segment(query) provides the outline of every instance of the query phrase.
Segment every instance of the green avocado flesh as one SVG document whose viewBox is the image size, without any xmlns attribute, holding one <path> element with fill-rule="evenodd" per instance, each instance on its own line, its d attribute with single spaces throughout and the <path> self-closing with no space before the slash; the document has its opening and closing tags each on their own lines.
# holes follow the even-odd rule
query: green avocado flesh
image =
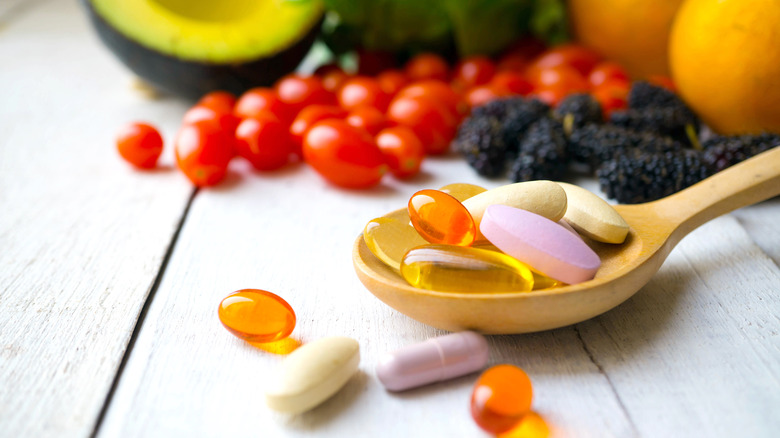
<svg viewBox="0 0 780 438">
<path fill-rule="evenodd" d="M 290 46 L 305 36 L 321 17 L 323 10 L 320 1 L 258 0 L 89 0 L 96 13 L 108 24 L 125 37 L 155 51 L 184 60 L 213 63 L 237 63 L 270 56 Z"/>
</svg>

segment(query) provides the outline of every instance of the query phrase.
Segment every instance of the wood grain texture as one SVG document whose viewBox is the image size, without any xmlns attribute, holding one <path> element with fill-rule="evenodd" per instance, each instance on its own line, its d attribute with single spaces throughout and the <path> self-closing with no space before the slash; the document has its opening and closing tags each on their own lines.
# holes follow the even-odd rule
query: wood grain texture
<svg viewBox="0 0 780 438">
<path fill-rule="evenodd" d="M 17 17 L 0 37 L 0 135 L 0 436 L 84 436 L 91 433 L 113 380 L 140 311 L 192 189 L 171 167 L 171 156 L 165 156 L 166 168 L 147 174 L 134 171 L 118 158 L 113 145 L 113 134 L 120 125 L 143 114 L 154 120 L 169 120 L 162 125 L 168 135 L 175 122 L 172 116 L 184 110 L 175 102 L 148 102 L 127 90 L 128 78 L 96 43 L 74 2 L 48 2 Z"/>
</svg>

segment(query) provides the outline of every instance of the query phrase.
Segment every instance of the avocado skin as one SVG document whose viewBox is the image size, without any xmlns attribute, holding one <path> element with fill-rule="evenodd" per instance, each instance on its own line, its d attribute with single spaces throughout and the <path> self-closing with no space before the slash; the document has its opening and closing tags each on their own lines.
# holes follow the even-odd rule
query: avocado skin
<svg viewBox="0 0 780 438">
<path fill-rule="evenodd" d="M 87 10 L 91 22 L 103 44 L 109 48 L 119 60 L 137 75 L 163 90 L 195 101 L 210 91 L 223 90 L 239 95 L 252 87 L 271 86 L 275 81 L 294 70 L 308 52 L 318 35 L 322 20 L 316 23 L 306 35 L 291 46 L 270 57 L 247 62 L 231 64 L 210 64 L 183 60 L 151 50 L 125 37 L 108 24 L 94 9 L 88 0 L 81 0 Z"/>
</svg>

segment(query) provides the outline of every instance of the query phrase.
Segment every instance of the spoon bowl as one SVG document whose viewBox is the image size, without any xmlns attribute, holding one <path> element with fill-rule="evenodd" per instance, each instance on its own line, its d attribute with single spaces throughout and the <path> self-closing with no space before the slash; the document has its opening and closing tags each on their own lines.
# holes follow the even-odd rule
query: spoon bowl
<svg viewBox="0 0 780 438">
<path fill-rule="evenodd" d="M 388 305 L 414 319 L 437 328 L 451 331 L 474 330 L 487 334 L 510 334 L 534 332 L 567 326 L 595 317 L 621 304 L 644 286 L 658 270 L 676 244 L 693 229 L 720 215 L 780 195 L 780 146 L 729 168 L 690 187 L 660 200 L 642 204 L 614 206 L 630 226 L 626 242 L 616 245 L 585 240 L 601 258 L 602 264 L 592 280 L 577 284 L 528 292 L 480 292 L 458 293 L 421 289 L 411 286 L 393 269 L 381 262 L 367 247 L 361 234 L 353 245 L 353 263 L 359 279 L 371 293 Z M 408 219 L 407 209 L 400 209 L 385 216 Z"/>
</svg>

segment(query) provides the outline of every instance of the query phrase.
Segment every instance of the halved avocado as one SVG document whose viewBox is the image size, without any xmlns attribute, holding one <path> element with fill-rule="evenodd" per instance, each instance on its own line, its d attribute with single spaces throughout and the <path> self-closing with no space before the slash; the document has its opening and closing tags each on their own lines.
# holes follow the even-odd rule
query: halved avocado
<svg viewBox="0 0 780 438">
<path fill-rule="evenodd" d="M 280 77 L 294 70 L 309 50 L 318 32 L 323 14 L 323 5 L 319 0 L 84 0 L 92 22 L 104 44 L 128 67 L 139 76 L 167 91 L 194 99 L 212 90 L 226 90 L 238 94 L 251 87 L 270 85 Z"/>
</svg>

